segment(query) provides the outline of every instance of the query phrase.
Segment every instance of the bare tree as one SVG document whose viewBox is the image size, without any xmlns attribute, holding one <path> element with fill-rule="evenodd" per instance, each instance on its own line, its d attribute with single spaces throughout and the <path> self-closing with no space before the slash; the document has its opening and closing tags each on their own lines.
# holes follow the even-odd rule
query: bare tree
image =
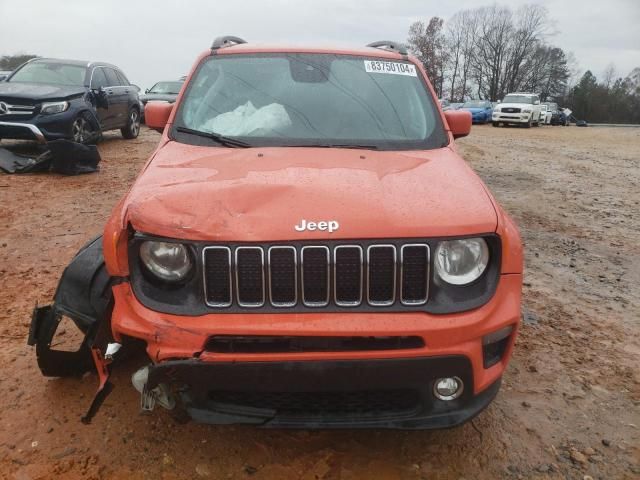
<svg viewBox="0 0 640 480">
<path fill-rule="evenodd" d="M 616 78 L 616 69 L 614 63 L 609 63 L 603 72 L 602 76 L 603 80 L 603 85 L 607 88 L 605 89 L 610 89 L 612 85 Z"/>
<path fill-rule="evenodd" d="M 549 45 L 546 41 L 551 25 L 546 8 L 539 5 L 526 5 L 516 10 L 495 4 L 491 6 L 459 11 L 443 25 L 442 19 L 433 16 L 427 24 L 419 21 L 410 26 L 408 43 L 411 49 L 422 61 L 439 96 L 445 93 L 451 101 L 462 101 L 474 96 L 494 101 L 513 91 L 526 90 L 540 93 L 543 98 L 551 96 L 563 96 L 568 88 L 567 84 L 573 73 L 573 57 L 564 53 L 561 49 Z"/>
<path fill-rule="evenodd" d="M 470 75 L 472 62 L 476 51 L 476 40 L 478 36 L 479 28 L 479 23 L 478 16 L 473 10 L 465 10 L 460 13 L 462 28 L 464 32 L 463 53 L 463 57 L 461 85 L 461 89 L 458 97 L 460 101 L 466 100 L 468 89 L 468 83 Z"/>
<path fill-rule="evenodd" d="M 493 101 L 503 96 L 504 92 L 504 83 L 507 72 L 507 63 L 510 41 L 514 33 L 512 11 L 507 7 L 501 7 L 497 5 L 489 7 L 484 7 L 477 10 L 479 28 L 474 58 L 472 65 L 476 82 L 478 87 L 478 96 L 487 98 Z"/>
<path fill-rule="evenodd" d="M 508 43 L 507 55 L 504 76 L 504 82 L 501 94 L 519 90 L 524 78 L 531 73 L 528 69 L 532 66 L 531 60 L 542 41 L 542 37 L 546 29 L 548 15 L 546 8 L 540 5 L 525 5 L 516 11 L 513 29 L 513 35 Z"/>
<path fill-rule="evenodd" d="M 463 46 L 464 40 L 464 33 L 460 15 L 456 14 L 447 23 L 445 35 L 445 46 L 448 50 L 449 54 L 449 70 L 450 82 L 449 93 L 450 101 L 453 102 L 456 100 L 456 81 L 458 78 L 464 58 Z"/>
</svg>

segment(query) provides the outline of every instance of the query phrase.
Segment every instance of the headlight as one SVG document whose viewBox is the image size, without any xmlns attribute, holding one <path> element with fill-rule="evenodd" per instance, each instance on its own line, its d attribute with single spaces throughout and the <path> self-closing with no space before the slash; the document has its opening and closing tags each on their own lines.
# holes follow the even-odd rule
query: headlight
<svg viewBox="0 0 640 480">
<path fill-rule="evenodd" d="M 41 109 L 41 114 L 52 114 L 61 113 L 65 111 L 69 108 L 69 104 L 66 100 L 61 102 L 57 102 L 43 103 Z"/>
<path fill-rule="evenodd" d="M 144 241 L 140 247 L 140 257 L 144 265 L 148 271 L 160 279 L 169 282 L 177 282 L 183 280 L 191 270 L 193 265 L 192 259 L 186 246 L 179 243 L 175 243 L 152 241 Z"/>
<path fill-rule="evenodd" d="M 453 285 L 465 285 L 474 281 L 480 277 L 487 267 L 489 259 L 489 250 L 486 241 L 481 238 L 470 238 L 455 240 L 443 241 L 438 244 L 435 254 L 435 265 L 436 271 L 440 278 L 446 282 Z"/>
</svg>

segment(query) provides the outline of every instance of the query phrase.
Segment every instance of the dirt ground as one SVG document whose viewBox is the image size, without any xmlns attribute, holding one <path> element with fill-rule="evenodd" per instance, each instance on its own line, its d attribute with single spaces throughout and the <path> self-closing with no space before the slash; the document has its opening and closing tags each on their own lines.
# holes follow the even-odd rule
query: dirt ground
<svg viewBox="0 0 640 480">
<path fill-rule="evenodd" d="M 131 184 L 160 137 L 146 128 L 136 141 L 123 141 L 118 134 L 108 134 L 99 147 L 103 160 L 100 173 L 77 177 L 42 174 L 0 177 L 0 478 L 24 480 L 45 478 L 236 479 L 530 479 L 640 479 L 640 129 L 555 127 L 524 129 L 477 126 L 469 137 L 459 141 L 460 150 L 522 229 L 526 253 L 523 324 L 515 353 L 496 401 L 473 422 L 452 430 L 419 432 L 379 431 L 272 431 L 241 427 L 216 427 L 194 424 L 178 425 L 161 409 L 150 416 L 139 414 L 139 396 L 130 385 L 130 376 L 141 360 L 124 363 L 113 375 L 116 388 L 90 426 L 79 423 L 97 387 L 96 375 L 91 374 L 82 379 L 45 379 L 37 369 L 34 351 L 25 344 L 32 306 L 50 301 L 64 266 L 87 240 L 100 233 L 111 209 Z"/>
</svg>

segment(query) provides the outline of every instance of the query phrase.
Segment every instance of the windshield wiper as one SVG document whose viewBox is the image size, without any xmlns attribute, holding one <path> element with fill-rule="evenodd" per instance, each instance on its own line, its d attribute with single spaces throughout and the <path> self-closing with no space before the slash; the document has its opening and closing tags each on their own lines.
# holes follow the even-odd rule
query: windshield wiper
<svg viewBox="0 0 640 480">
<path fill-rule="evenodd" d="M 302 144 L 300 145 L 290 145 L 288 146 L 297 147 L 322 148 L 334 148 L 355 149 L 379 150 L 379 147 L 374 145 L 347 144 Z"/>
<path fill-rule="evenodd" d="M 179 127 L 175 128 L 178 132 L 185 133 L 210 139 L 217 143 L 228 147 L 237 148 L 248 148 L 252 147 L 252 145 L 244 141 L 224 136 L 216 133 L 197 130 L 186 127 Z"/>
</svg>

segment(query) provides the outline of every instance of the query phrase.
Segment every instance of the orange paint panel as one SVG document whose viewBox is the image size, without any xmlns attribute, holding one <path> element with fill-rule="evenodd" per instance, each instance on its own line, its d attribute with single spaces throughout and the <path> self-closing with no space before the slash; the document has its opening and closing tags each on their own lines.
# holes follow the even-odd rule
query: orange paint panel
<svg viewBox="0 0 640 480">
<path fill-rule="evenodd" d="M 520 303 L 521 275 L 503 275 L 500 280 L 496 293 L 490 302 L 480 308 L 457 314 L 436 315 L 419 312 L 403 313 L 298 313 L 266 314 L 218 313 L 199 316 L 183 316 L 159 313 L 142 306 L 137 300 L 127 282 L 114 287 L 115 303 L 111 327 L 115 338 L 120 340 L 123 335 L 144 339 L 147 343 L 147 352 L 154 361 L 192 357 L 201 353 L 210 335 L 291 335 L 314 336 L 393 336 L 414 335 L 423 337 L 426 346 L 420 349 L 377 352 L 342 352 L 263 354 L 235 354 L 203 353 L 199 358 L 204 361 L 261 361 L 346 359 L 397 358 L 462 354 L 471 358 L 475 378 L 480 379 L 476 387 L 478 391 L 489 385 L 506 366 L 506 359 L 501 363 L 502 368 L 492 368 L 485 371 L 482 365 L 481 337 L 509 325 L 517 325 L 520 318 Z"/>
</svg>

